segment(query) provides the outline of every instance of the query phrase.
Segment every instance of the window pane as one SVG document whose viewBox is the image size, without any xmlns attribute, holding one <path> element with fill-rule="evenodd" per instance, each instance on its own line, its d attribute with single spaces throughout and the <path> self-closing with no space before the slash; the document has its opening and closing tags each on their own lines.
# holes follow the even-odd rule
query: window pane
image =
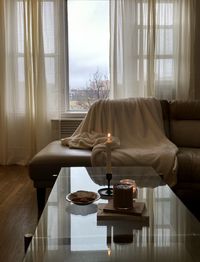
<svg viewBox="0 0 200 262">
<path fill-rule="evenodd" d="M 155 62 L 155 68 L 156 80 L 163 81 L 172 81 L 174 77 L 174 63 L 173 59 L 156 59 Z M 139 81 L 143 80 L 146 81 L 147 79 L 147 59 L 138 59 L 137 62 L 137 80 Z"/>
<path fill-rule="evenodd" d="M 137 80 L 140 81 L 144 81 L 142 80 L 146 81 L 147 79 L 147 59 L 141 58 L 142 59 L 138 59 L 137 62 Z"/>
<path fill-rule="evenodd" d="M 174 64 L 173 59 L 157 59 L 156 62 L 156 80 L 161 80 L 166 81 L 173 80 L 173 74 Z"/>
<path fill-rule="evenodd" d="M 168 26 L 173 25 L 173 3 L 158 3 L 160 4 L 156 4 L 156 24 L 159 25 L 163 25 Z"/>
<path fill-rule="evenodd" d="M 159 54 L 166 55 L 172 55 L 173 53 L 173 29 L 159 29 L 157 30 L 156 39 L 156 54 L 159 55 Z"/>
<path fill-rule="evenodd" d="M 137 14 L 138 14 L 137 19 L 138 17 L 137 21 L 138 25 L 143 25 L 147 26 L 148 22 L 148 4 L 146 3 L 138 3 L 137 6 L 138 11 Z M 144 2 L 146 2 L 145 0 Z"/>
<path fill-rule="evenodd" d="M 54 3 L 52 2 L 48 2 L 48 1 L 42 3 L 42 14 L 43 32 L 44 50 L 45 54 L 55 53 L 55 41 L 54 22 Z"/>
<path fill-rule="evenodd" d="M 105 95 L 108 95 L 109 64 L 109 1 L 99 0 L 94 1 L 86 0 L 75 0 L 77 1 L 69 0 L 68 3 L 68 37 L 69 59 L 69 98 L 70 96 L 69 107 L 70 110 L 87 110 L 91 103 L 99 98 L 104 98 Z"/>
<path fill-rule="evenodd" d="M 16 105 L 19 113 L 20 112 L 25 112 L 25 103 L 26 99 L 25 98 L 25 86 L 24 65 L 24 58 L 22 57 L 18 57 L 17 61 L 18 77 L 18 83 L 16 83 L 15 92 L 16 92 L 15 94 L 17 99 L 16 100 L 17 102 Z"/>
<path fill-rule="evenodd" d="M 55 58 L 55 56 L 50 56 L 50 55 L 45 57 L 45 70 L 46 82 L 47 94 L 46 92 L 47 98 L 47 104 L 49 114 L 51 112 L 53 116 L 56 111 L 57 113 L 57 106 L 59 103 L 59 89 L 57 85 L 58 81 L 59 80 L 55 78 L 58 77 L 59 79 L 59 74 L 56 73 Z"/>
<path fill-rule="evenodd" d="M 173 3 L 157 3 L 156 6 L 156 25 L 172 26 L 173 24 Z M 148 9 L 149 7 L 147 2 L 146 1 L 142 1 L 145 3 L 138 3 L 137 7 L 138 11 L 137 21 L 138 25 L 143 25 L 147 26 L 148 24 Z"/>
<path fill-rule="evenodd" d="M 20 82 L 24 82 L 25 80 L 25 78 L 24 73 L 25 75 L 24 66 L 24 58 L 22 57 L 18 57 L 18 63 L 17 67 L 18 71 L 18 81 Z"/>
<path fill-rule="evenodd" d="M 19 53 L 23 53 L 24 51 L 24 14 L 23 1 L 19 1 L 21 2 L 17 2 L 17 29 L 18 47 L 18 51 Z"/>
<path fill-rule="evenodd" d="M 138 32 L 138 55 L 147 55 L 147 29 L 145 28 L 141 29 L 139 29 Z"/>
<path fill-rule="evenodd" d="M 45 57 L 45 67 L 46 79 L 48 84 L 55 84 L 55 61 L 54 63 L 55 58 L 53 57 Z"/>
</svg>

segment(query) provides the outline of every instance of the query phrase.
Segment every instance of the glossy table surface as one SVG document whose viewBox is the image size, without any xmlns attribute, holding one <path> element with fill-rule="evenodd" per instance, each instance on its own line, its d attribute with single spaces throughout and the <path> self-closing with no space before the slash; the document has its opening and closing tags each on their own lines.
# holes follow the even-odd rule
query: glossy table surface
<svg viewBox="0 0 200 262">
<path fill-rule="evenodd" d="M 96 192 L 106 184 L 105 173 L 105 169 L 100 167 L 96 168 L 73 167 L 71 168 L 62 168 L 50 195 L 37 227 L 34 236 L 23 261 L 82 261 L 93 262 L 97 261 L 101 262 L 106 261 L 179 261 L 184 262 L 193 261 L 200 261 L 200 223 L 196 219 L 187 209 L 167 185 L 165 185 L 153 169 L 149 167 L 121 167 L 113 168 L 113 177 L 111 181 L 113 185 L 123 178 L 130 178 L 136 181 L 138 188 L 138 197 L 136 201 L 145 202 L 147 210 L 148 223 L 144 223 L 138 218 L 133 217 L 129 220 L 123 219 L 120 221 L 106 218 L 100 221 L 97 217 L 98 204 L 109 202 L 105 199 L 101 199 L 89 205 L 79 206 L 66 201 L 66 194 L 80 190 L 88 190 Z"/>
</svg>

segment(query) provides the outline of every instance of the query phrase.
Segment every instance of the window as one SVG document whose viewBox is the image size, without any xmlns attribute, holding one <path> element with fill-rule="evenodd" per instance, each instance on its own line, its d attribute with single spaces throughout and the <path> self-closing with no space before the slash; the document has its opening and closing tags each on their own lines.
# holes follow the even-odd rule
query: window
<svg viewBox="0 0 200 262">
<path fill-rule="evenodd" d="M 66 3 L 67 10 L 65 20 L 66 18 L 67 43 L 66 45 L 68 50 L 66 59 L 68 67 L 65 71 L 68 77 L 67 78 L 64 106 L 64 112 L 79 112 L 87 111 L 90 105 L 98 99 L 109 97 L 109 0 L 67 0 Z M 41 3 L 43 40 L 44 50 L 45 75 L 48 92 L 46 93 L 47 97 L 47 104 L 49 111 L 53 111 L 53 106 L 59 103 L 54 99 L 59 99 L 57 87 L 59 80 L 59 65 L 58 58 L 59 54 L 58 41 L 56 38 L 57 30 L 60 30 L 57 19 L 56 14 L 58 7 L 54 0 L 43 0 Z M 25 104 L 26 91 L 25 88 L 24 31 L 24 7 L 27 3 L 20 0 L 16 2 L 17 4 L 17 29 L 18 41 L 17 54 L 19 90 L 19 94 L 23 103 L 19 104 L 19 107 Z"/>
<path fill-rule="evenodd" d="M 57 56 L 55 44 L 55 21 L 54 17 L 55 13 L 55 2 L 51 0 L 41 1 L 42 23 L 43 40 L 44 50 L 45 76 L 48 92 L 46 93 L 47 97 L 46 99 L 48 108 L 53 111 L 52 108 L 55 103 L 54 98 L 51 94 L 56 92 L 56 70 Z M 17 52 L 18 66 L 16 67 L 18 70 L 18 81 L 20 100 L 19 106 L 21 111 L 25 110 L 24 105 L 26 104 L 25 100 L 26 100 L 25 75 L 25 71 L 24 40 L 25 36 L 24 27 L 24 8 L 27 8 L 26 2 L 20 1 L 16 1 L 16 14 L 18 23 L 17 23 L 17 36 L 18 40 L 17 47 Z M 16 25 L 13 25 L 14 28 Z"/>
<path fill-rule="evenodd" d="M 66 56 L 67 64 L 66 68 L 67 82 L 65 88 L 65 93 L 64 112 L 80 112 L 87 111 L 91 104 L 98 99 L 103 98 L 108 98 L 110 94 L 109 55 L 109 41 L 110 37 L 109 26 L 109 0 L 66 0 L 66 10 L 67 46 L 68 51 Z M 157 90 L 162 89 L 163 97 L 172 85 L 175 78 L 174 73 L 174 6 L 173 1 L 159 1 L 156 5 L 156 45 L 155 49 L 156 55 L 154 63 L 155 66 L 154 71 L 159 84 Z M 44 59 L 47 85 L 48 90 L 47 105 L 49 109 L 53 111 L 52 108 L 57 102 L 59 95 L 51 96 L 52 93 L 58 94 L 59 71 L 58 58 L 59 54 L 57 46 L 59 41 L 56 38 L 59 23 L 56 19 L 57 6 L 54 0 L 44 0 L 41 2 L 42 8 L 42 18 L 44 49 Z M 137 45 L 135 62 L 137 63 L 137 82 L 146 79 L 147 69 L 147 45 L 148 15 L 148 3 L 144 0 L 141 1 L 137 0 L 136 14 L 137 18 L 135 22 L 137 33 Z M 18 71 L 19 88 L 20 86 L 19 95 L 24 102 L 18 106 L 24 105 L 26 96 L 25 92 L 24 61 L 24 38 L 23 1 L 17 1 L 17 10 L 18 24 L 17 28 L 18 40 L 18 51 L 17 60 L 19 72 Z"/>
<path fill-rule="evenodd" d="M 68 111 L 86 111 L 95 100 L 102 98 L 107 98 L 109 95 L 109 0 L 97 0 L 93 1 L 87 0 L 67 0 L 68 20 L 67 22 L 68 26 L 68 60 L 69 82 Z"/>
<path fill-rule="evenodd" d="M 167 1 L 163 0 L 156 4 L 156 27 L 155 52 L 154 69 L 156 84 L 156 88 L 161 96 L 165 97 L 166 93 L 172 85 L 175 79 L 174 70 L 174 63 L 175 59 L 174 54 L 174 5 L 172 1 Z M 138 54 L 137 71 L 137 77 L 138 81 L 141 79 L 146 79 L 147 75 L 147 48 L 148 12 L 148 3 L 144 1 L 138 1 L 137 8 L 137 23 L 138 33 L 137 50 Z M 159 81 L 159 84 L 156 82 Z"/>
<path fill-rule="evenodd" d="M 174 61 L 173 54 L 173 3 L 160 3 L 156 5 L 156 45 L 155 49 L 156 55 L 156 71 L 157 79 L 159 75 L 162 80 L 172 80 L 173 76 L 172 70 L 173 68 L 173 59 Z M 138 27 L 138 55 L 139 59 L 142 55 L 142 59 L 145 59 L 147 55 L 147 17 L 148 13 L 147 8 L 147 3 L 138 3 L 138 12 L 137 10 L 138 17 L 137 21 Z M 143 50 L 139 47 L 143 46 Z M 142 46 L 141 42 L 143 43 Z"/>
<path fill-rule="evenodd" d="M 160 4 L 156 4 L 156 22 L 157 26 L 156 53 L 156 75 L 158 80 L 158 76 L 160 76 L 161 80 L 169 81 L 173 79 L 173 65 L 174 61 L 173 52 L 173 3 L 158 3 Z"/>
</svg>

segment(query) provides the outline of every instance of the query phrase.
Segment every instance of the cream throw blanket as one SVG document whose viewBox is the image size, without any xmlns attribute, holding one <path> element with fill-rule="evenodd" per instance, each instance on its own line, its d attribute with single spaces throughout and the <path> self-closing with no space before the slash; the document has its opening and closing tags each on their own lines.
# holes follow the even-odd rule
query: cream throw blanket
<svg viewBox="0 0 200 262">
<path fill-rule="evenodd" d="M 107 139 L 107 133 L 109 132 L 113 135 L 112 152 L 112 157 L 111 161 L 113 166 L 151 166 L 164 178 L 165 182 L 171 186 L 176 184 L 176 171 L 177 163 L 176 154 L 178 149 L 165 135 L 164 131 L 162 113 L 160 102 L 154 98 L 128 98 L 130 99 L 108 100 L 99 100 L 92 105 L 85 118 L 72 136 L 61 140 L 62 144 L 70 147 L 79 148 L 92 148 L 92 156 L 91 161 L 93 166 L 106 166 L 106 148 L 105 143 Z"/>
</svg>

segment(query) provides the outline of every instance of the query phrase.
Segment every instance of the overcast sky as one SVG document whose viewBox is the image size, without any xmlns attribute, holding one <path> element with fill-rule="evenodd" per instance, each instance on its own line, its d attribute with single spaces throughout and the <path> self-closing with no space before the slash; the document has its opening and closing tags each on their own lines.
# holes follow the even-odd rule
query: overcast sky
<svg viewBox="0 0 200 262">
<path fill-rule="evenodd" d="M 109 55 L 109 10 L 108 6 L 110 1 L 104 0 L 97 0 L 93 1 L 89 0 L 78 0 L 74 1 L 68 1 L 68 24 L 69 46 L 69 66 L 70 84 L 70 88 L 79 88 L 86 87 L 86 84 L 93 74 L 98 70 L 103 74 L 108 75 Z"/>
</svg>

